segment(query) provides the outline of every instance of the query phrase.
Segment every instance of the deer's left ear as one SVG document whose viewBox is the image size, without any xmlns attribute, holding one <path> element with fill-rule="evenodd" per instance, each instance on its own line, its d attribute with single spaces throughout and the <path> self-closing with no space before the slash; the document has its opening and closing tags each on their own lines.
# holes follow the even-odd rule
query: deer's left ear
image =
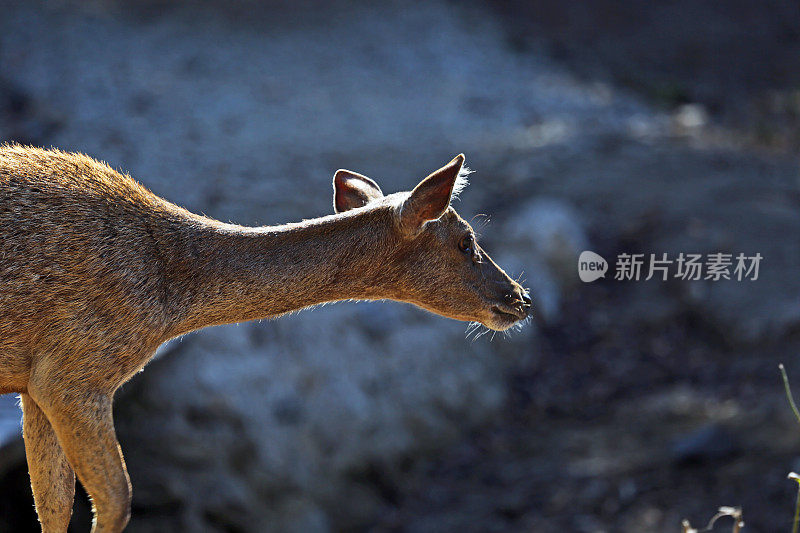
<svg viewBox="0 0 800 533">
<path fill-rule="evenodd" d="M 343 169 L 338 169 L 334 175 L 333 182 L 334 195 L 333 200 L 335 212 L 340 213 L 345 211 L 363 206 L 373 200 L 382 198 L 384 196 L 379 186 L 374 181 L 367 177 L 351 171 Z"/>
<path fill-rule="evenodd" d="M 417 185 L 403 204 L 400 211 L 400 225 L 407 234 L 414 236 L 418 234 L 426 222 L 440 218 L 449 207 L 454 188 L 461 172 L 465 158 L 463 154 L 459 154 L 446 165 L 428 176 Z"/>
</svg>

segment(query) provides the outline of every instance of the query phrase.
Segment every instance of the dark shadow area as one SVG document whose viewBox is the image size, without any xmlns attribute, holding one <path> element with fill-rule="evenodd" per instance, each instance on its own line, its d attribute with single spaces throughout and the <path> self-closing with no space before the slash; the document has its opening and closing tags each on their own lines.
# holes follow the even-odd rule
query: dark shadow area
<svg viewBox="0 0 800 533">
<path fill-rule="evenodd" d="M 689 103 L 699 103 L 725 124 L 743 130 L 755 141 L 772 146 L 797 148 L 800 110 L 797 93 L 800 82 L 800 4 L 790 0 L 716 2 L 712 0 L 683 0 L 664 2 L 625 2 L 580 0 L 569 2 L 500 0 L 486 4 L 501 16 L 511 47 L 521 54 L 543 52 L 587 80 L 604 80 L 634 91 L 657 105 L 672 108 Z"/>
<path fill-rule="evenodd" d="M 33 498 L 26 464 L 22 463 L 3 474 L 0 488 L 0 532 L 7 533 L 35 533 L 41 531 L 33 506 Z M 73 518 L 70 524 L 69 533 L 87 533 L 90 529 L 91 519 L 91 505 L 85 491 L 78 483 L 76 489 L 76 497 L 73 509 Z"/>
</svg>

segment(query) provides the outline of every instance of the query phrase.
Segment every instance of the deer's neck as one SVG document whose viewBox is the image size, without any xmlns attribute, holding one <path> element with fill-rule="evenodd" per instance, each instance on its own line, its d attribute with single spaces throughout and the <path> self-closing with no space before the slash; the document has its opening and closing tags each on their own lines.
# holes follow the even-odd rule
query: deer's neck
<svg viewBox="0 0 800 533">
<path fill-rule="evenodd" d="M 180 317 L 170 333 L 177 335 L 208 326 L 271 317 L 320 303 L 348 299 L 378 299 L 386 297 L 382 290 L 382 265 L 387 254 L 388 216 L 379 210 L 359 210 L 283 226 L 250 228 L 206 221 L 194 222 L 184 242 L 177 244 L 178 256 L 168 261 L 167 277 L 178 296 L 176 300 L 181 309 L 175 314 Z"/>
</svg>

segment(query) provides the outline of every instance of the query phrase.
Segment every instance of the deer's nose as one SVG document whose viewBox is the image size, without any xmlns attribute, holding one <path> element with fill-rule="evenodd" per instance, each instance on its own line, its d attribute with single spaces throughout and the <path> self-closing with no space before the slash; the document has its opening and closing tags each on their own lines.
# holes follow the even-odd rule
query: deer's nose
<svg viewBox="0 0 800 533">
<path fill-rule="evenodd" d="M 532 305 L 532 300 L 527 290 L 523 290 L 521 294 L 521 299 L 523 303 L 523 307 L 528 308 Z"/>
<path fill-rule="evenodd" d="M 532 305 L 532 301 L 527 290 L 521 288 L 505 295 L 506 304 L 516 308 L 527 315 Z"/>
</svg>

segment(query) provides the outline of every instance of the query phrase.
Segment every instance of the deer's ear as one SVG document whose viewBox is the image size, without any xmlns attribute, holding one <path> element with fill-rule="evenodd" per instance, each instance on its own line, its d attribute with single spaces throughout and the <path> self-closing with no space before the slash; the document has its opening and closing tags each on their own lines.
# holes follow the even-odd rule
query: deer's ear
<svg viewBox="0 0 800 533">
<path fill-rule="evenodd" d="M 334 195 L 333 200 L 335 212 L 340 213 L 352 209 L 364 206 L 371 201 L 377 199 L 382 198 L 383 194 L 379 186 L 374 181 L 367 177 L 348 170 L 340 169 L 334 174 L 333 183 Z"/>
<path fill-rule="evenodd" d="M 465 159 L 463 154 L 459 154 L 446 165 L 428 176 L 417 185 L 403 204 L 400 211 L 400 224 L 404 231 L 411 235 L 415 235 L 419 233 L 426 222 L 438 219 L 443 215 L 449 206 L 455 185 L 458 179 Z"/>
</svg>

